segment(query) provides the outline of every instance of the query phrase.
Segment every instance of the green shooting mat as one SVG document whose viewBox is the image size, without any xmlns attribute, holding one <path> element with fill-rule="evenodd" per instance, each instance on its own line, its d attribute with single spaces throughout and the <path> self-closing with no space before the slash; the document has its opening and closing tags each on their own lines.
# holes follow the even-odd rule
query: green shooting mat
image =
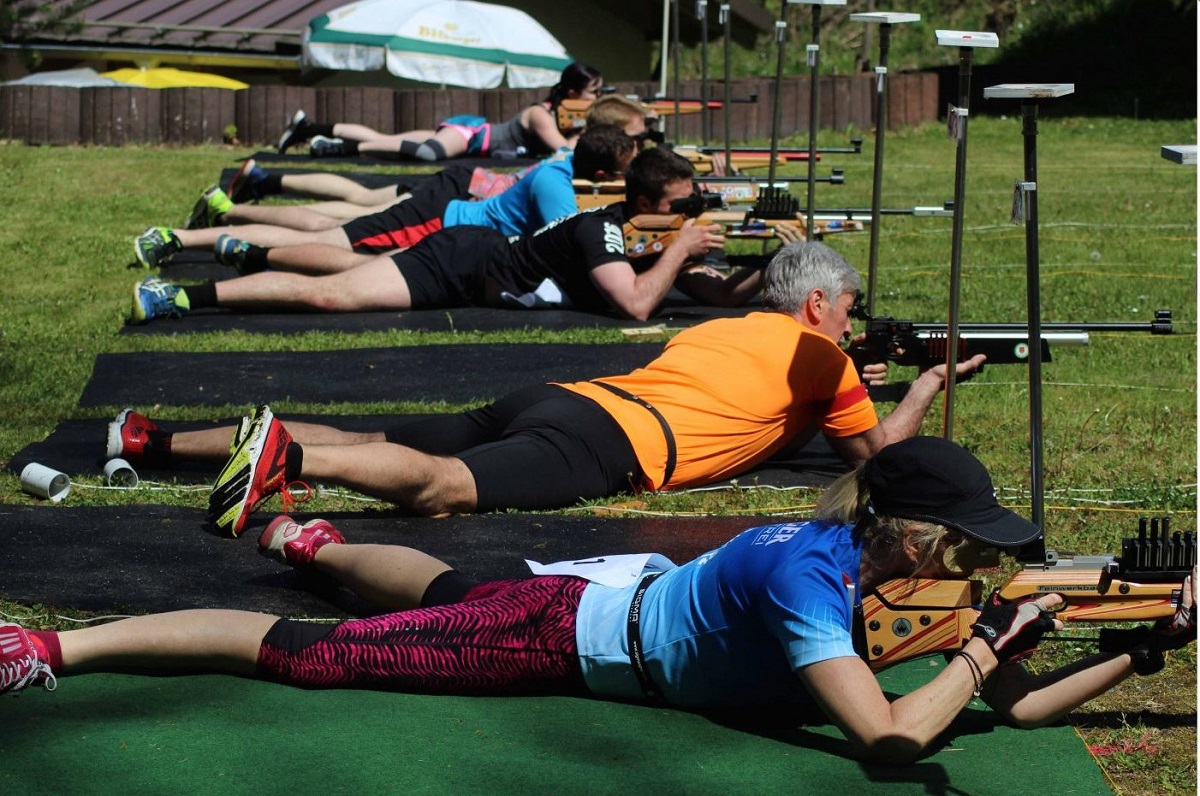
<svg viewBox="0 0 1200 796">
<path fill-rule="evenodd" d="M 359 691 L 310 691 L 216 675 L 173 677 L 93 674 L 61 679 L 53 694 L 37 688 L 0 698 L 0 790 L 13 794 L 104 793 L 156 794 L 301 793 L 631 793 L 861 793 L 1011 796 L 1015 793 L 1092 794 L 1112 792 L 1078 736 L 1069 726 L 1025 732 L 997 724 L 993 713 L 973 701 L 926 759 L 904 768 L 865 765 L 849 758 L 839 732 L 821 719 L 707 716 L 662 708 L 561 697 L 443 697 Z M 880 675 L 884 690 L 901 694 L 917 687 L 939 670 L 925 659 L 902 665 Z"/>
</svg>

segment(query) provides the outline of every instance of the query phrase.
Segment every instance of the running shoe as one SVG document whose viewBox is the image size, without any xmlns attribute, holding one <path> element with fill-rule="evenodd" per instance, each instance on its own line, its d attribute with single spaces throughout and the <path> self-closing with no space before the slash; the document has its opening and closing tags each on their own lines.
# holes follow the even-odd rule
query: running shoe
<svg viewBox="0 0 1200 796">
<path fill-rule="evenodd" d="M 241 165 L 229 185 L 228 196 L 234 204 L 242 204 L 260 200 L 264 196 L 262 183 L 268 177 L 268 172 L 258 166 L 253 158 L 247 158 Z"/>
<path fill-rule="evenodd" d="M 132 463 L 145 463 L 160 466 L 164 466 L 170 463 L 171 436 L 160 428 L 154 421 L 130 408 L 126 408 L 108 425 L 106 455 L 107 459 L 121 458 Z"/>
<path fill-rule="evenodd" d="M 346 155 L 345 140 L 340 138 L 333 138 L 322 136 L 314 136 L 310 142 L 310 147 L 309 154 L 313 157 L 338 157 Z"/>
<path fill-rule="evenodd" d="M 208 517 L 220 529 L 236 536 L 241 533 L 250 514 L 269 497 L 282 491 L 286 485 L 286 451 L 293 438 L 267 406 L 262 405 L 252 420 L 250 432 L 237 447 L 216 480 L 209 500 Z"/>
<path fill-rule="evenodd" d="M 319 549 L 327 544 L 345 544 L 345 537 L 324 519 L 316 519 L 301 525 L 287 515 L 280 515 L 270 522 L 260 537 L 258 543 L 260 553 L 266 556 L 298 568 L 310 565 Z"/>
<path fill-rule="evenodd" d="M 284 154 L 287 149 L 306 137 L 303 135 L 302 130 L 306 124 L 306 115 L 303 110 L 297 110 L 285 128 L 279 140 L 278 149 L 278 154 Z"/>
<path fill-rule="evenodd" d="M 156 318 L 167 317 L 180 318 L 190 309 L 186 302 L 186 295 L 179 286 L 171 284 L 155 276 L 147 276 L 134 286 L 133 301 L 130 318 L 131 323 L 145 323 Z"/>
<path fill-rule="evenodd" d="M 235 268 L 241 274 L 246 274 L 246 255 L 250 248 L 250 243 L 240 240 L 229 234 L 221 234 L 214 245 L 214 254 L 217 261 L 221 264 Z"/>
<path fill-rule="evenodd" d="M 55 690 L 57 683 L 49 665 L 39 659 L 36 646 L 28 632 L 20 626 L 12 623 L 0 624 L 0 694 L 19 691 L 33 684 L 41 682 L 47 690 Z"/>
<path fill-rule="evenodd" d="M 227 195 L 219 186 L 214 184 L 204 191 L 202 195 L 195 205 L 185 225 L 185 229 L 202 229 L 219 226 L 221 217 L 233 207 L 233 203 Z"/>
<path fill-rule="evenodd" d="M 174 234 L 167 227 L 151 227 L 135 239 L 135 257 L 146 269 L 158 267 L 167 262 L 178 252 L 182 250 L 182 245 Z"/>
<path fill-rule="evenodd" d="M 230 455 L 232 455 L 247 437 L 250 433 L 253 427 L 253 418 L 248 416 L 243 416 L 235 429 L 229 448 Z"/>
</svg>

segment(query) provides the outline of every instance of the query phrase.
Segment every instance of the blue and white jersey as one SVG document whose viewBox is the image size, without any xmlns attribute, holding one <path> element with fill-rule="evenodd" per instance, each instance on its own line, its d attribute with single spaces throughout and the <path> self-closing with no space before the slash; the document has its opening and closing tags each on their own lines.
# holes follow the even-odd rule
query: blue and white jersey
<svg viewBox="0 0 1200 796">
<path fill-rule="evenodd" d="M 577 211 L 574 189 L 572 155 L 569 153 L 553 157 L 531 168 L 530 172 L 515 182 L 512 187 L 497 195 L 481 201 L 454 200 L 449 203 L 443 216 L 443 222 L 446 227 L 469 225 L 490 227 L 508 235 L 530 235 L 550 222 Z"/>
<path fill-rule="evenodd" d="M 849 527 L 824 520 L 749 528 L 721 547 L 662 575 L 650 585 L 641 605 L 640 634 L 648 671 L 669 702 L 680 706 L 730 706 L 812 701 L 794 670 L 816 662 L 841 657 L 856 657 L 851 637 L 861 554 Z M 628 657 L 626 617 L 636 586 L 616 589 L 592 583 L 585 590 L 578 613 L 576 633 L 583 672 L 590 690 L 599 695 L 637 699 L 643 696 Z"/>
</svg>

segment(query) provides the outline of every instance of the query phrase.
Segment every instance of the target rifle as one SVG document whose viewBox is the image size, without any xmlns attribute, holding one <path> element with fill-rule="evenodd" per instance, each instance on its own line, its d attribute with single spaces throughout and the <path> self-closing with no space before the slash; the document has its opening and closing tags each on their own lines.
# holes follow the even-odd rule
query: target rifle
<svg viewBox="0 0 1200 796">
<path fill-rule="evenodd" d="M 998 590 L 1002 601 L 1012 601 L 1053 593 L 1062 594 L 1067 604 L 1054 615 L 1069 626 L 1077 623 L 1106 624 L 1114 622 L 1156 620 L 1172 616 L 1180 602 L 1182 582 L 1197 562 L 1197 540 L 1194 532 L 1171 532 L 1169 517 L 1140 518 L 1137 536 L 1123 538 L 1120 554 L 1080 556 L 1042 548 L 1043 560 L 1027 562 Z M 874 671 L 917 657 L 960 650 L 971 637 L 971 625 L 979 615 L 982 598 L 982 582 L 971 579 L 955 580 L 910 578 L 888 580 L 864 594 L 855 624 L 855 647 Z M 1061 637 L 1062 641 L 1098 641 L 1105 652 L 1105 633 L 1129 632 L 1104 629 L 1098 638 Z"/>
</svg>

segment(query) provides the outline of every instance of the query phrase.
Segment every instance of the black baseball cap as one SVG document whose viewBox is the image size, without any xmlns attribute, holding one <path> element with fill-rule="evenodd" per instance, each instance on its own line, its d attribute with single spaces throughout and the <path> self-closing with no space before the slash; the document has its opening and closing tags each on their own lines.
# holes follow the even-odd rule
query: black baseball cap
<svg viewBox="0 0 1200 796">
<path fill-rule="evenodd" d="M 872 509 L 877 515 L 918 520 L 940 524 L 957 530 L 991 546 L 1000 547 L 1017 547 L 1033 541 L 1041 536 L 1041 528 L 998 504 L 990 476 L 982 463 L 962 447 L 941 437 L 918 436 L 887 446 L 865 463 L 864 472 Z"/>
</svg>

